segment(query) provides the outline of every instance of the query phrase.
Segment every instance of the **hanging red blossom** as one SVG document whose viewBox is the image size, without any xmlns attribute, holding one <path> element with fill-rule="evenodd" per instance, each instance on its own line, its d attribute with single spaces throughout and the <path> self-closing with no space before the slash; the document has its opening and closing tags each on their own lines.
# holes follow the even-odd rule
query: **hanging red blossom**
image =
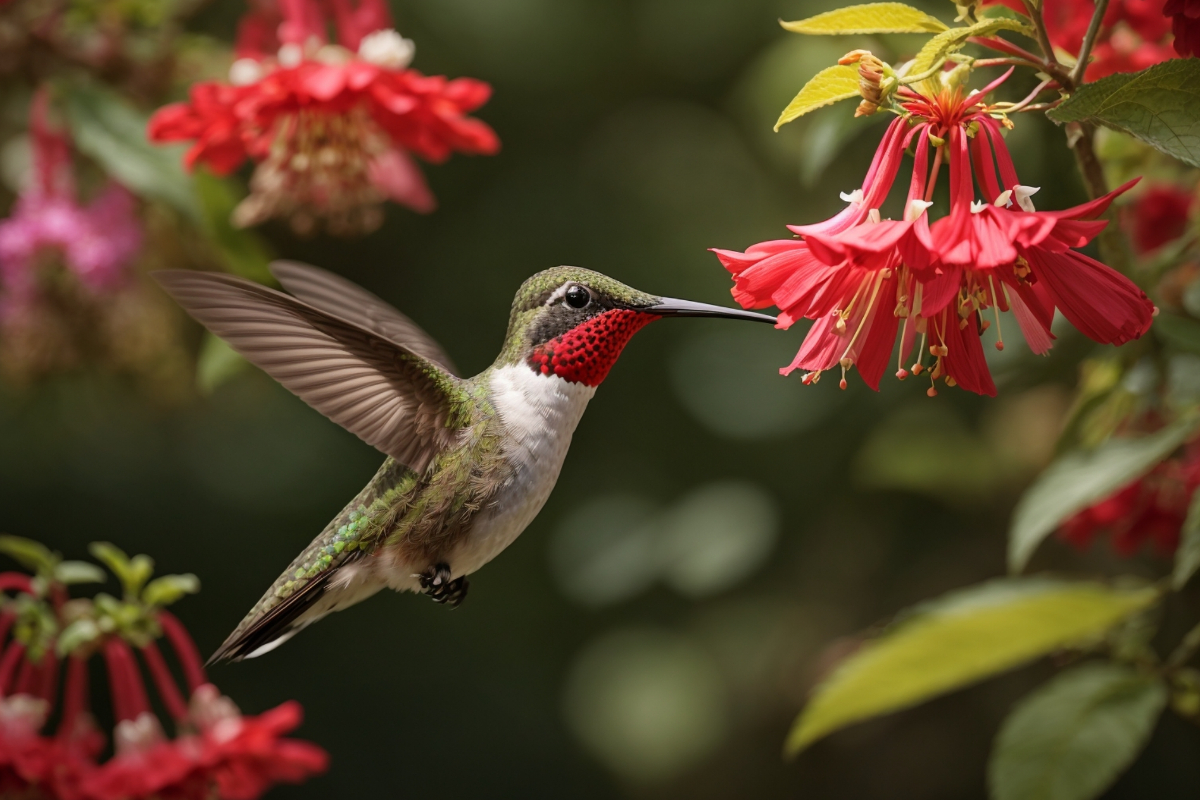
<svg viewBox="0 0 1200 800">
<path fill-rule="evenodd" d="M 996 394 L 979 336 L 992 324 L 987 312 L 1012 311 L 1030 348 L 1045 354 L 1054 338 L 1050 328 L 1055 308 L 1087 336 L 1103 343 L 1121 344 L 1148 331 L 1155 307 L 1129 279 L 1074 249 L 1086 245 L 1106 224 L 1096 219 L 1129 184 L 1090 203 L 1060 212 L 1038 212 L 1030 199 L 1037 189 L 1020 183 L 996 119 L 983 99 L 1003 78 L 976 94 L 944 86 L 926 95 L 902 86 L 899 92 L 903 114 L 889 126 L 860 190 L 842 196 L 849 206 L 828 221 L 789 228 L 800 238 L 756 244 L 745 252 L 714 250 L 734 278 L 733 297 L 746 308 L 779 307 L 779 327 L 787 328 L 803 317 L 815 320 L 796 358 L 781 373 L 803 368 L 805 383 L 816 381 L 825 370 L 841 367 L 843 389 L 846 371 L 856 367 L 867 384 L 876 390 L 899 334 L 898 378 L 909 377 L 904 365 L 919 337 L 916 361 L 909 369 L 980 394 Z M 890 192 L 906 148 L 915 147 L 914 167 L 901 220 L 883 220 L 878 210 Z M 940 167 L 949 164 L 950 214 L 930 224 L 926 215 Z M 975 201 L 976 185 L 985 199 Z"/>
<path fill-rule="evenodd" d="M 490 86 L 474 79 L 426 76 L 408 67 L 415 48 L 394 30 L 384 0 L 329 0 L 338 33 L 338 44 L 325 41 L 326 16 L 315 0 L 280 0 L 279 4 L 260 2 L 243 20 L 229 84 L 201 83 L 192 87 L 190 101 L 161 108 L 150 121 L 149 136 L 154 142 L 194 141 L 184 160 L 189 167 L 201 162 L 222 175 L 249 159 L 256 163 L 250 194 L 234 211 L 234 223 L 248 227 L 274 217 L 288 219 L 299 232 L 310 232 L 320 219 L 334 234 L 370 231 L 382 222 L 381 202 L 389 199 L 422 213 L 433 210 L 435 201 L 412 155 L 439 164 L 456 151 L 472 154 L 494 154 L 500 143 L 489 125 L 467 115 L 489 100 Z"/>
<path fill-rule="evenodd" d="M 1148 474 L 1134 481 L 1103 500 L 1077 513 L 1062 525 L 1058 535 L 1081 549 L 1088 547 L 1101 533 L 1109 533 L 1114 551 L 1124 557 L 1133 556 L 1145 543 L 1151 543 L 1158 552 L 1169 556 L 1177 548 L 1192 496 L 1200 485 L 1200 442 L 1193 442 L 1181 456 L 1161 462 Z"/>
</svg>

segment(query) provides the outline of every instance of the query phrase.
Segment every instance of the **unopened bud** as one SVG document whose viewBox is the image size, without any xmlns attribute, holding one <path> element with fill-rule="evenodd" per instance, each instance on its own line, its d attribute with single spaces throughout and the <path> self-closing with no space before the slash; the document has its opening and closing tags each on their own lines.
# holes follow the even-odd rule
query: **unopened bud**
<svg viewBox="0 0 1200 800">
<path fill-rule="evenodd" d="M 853 50 L 838 60 L 839 66 L 858 64 L 859 82 L 859 92 L 863 99 L 855 112 L 855 117 L 870 115 L 876 113 L 880 105 L 896 88 L 897 81 L 891 67 L 867 50 Z"/>
</svg>

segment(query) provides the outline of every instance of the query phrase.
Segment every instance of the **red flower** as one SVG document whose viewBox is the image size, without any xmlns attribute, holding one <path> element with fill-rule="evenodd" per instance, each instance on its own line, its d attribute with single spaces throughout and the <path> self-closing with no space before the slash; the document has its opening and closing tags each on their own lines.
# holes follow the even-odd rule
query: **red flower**
<svg viewBox="0 0 1200 800">
<path fill-rule="evenodd" d="M 255 717 L 243 717 L 227 697 L 223 697 L 215 687 L 210 684 L 197 688 L 192 697 L 192 716 L 201 730 L 197 760 L 200 769 L 217 787 L 219 796 L 225 800 L 254 800 L 278 782 L 299 783 L 328 769 L 328 756 L 321 748 L 306 742 L 281 737 L 299 725 L 302 715 L 299 704 L 291 701 Z"/>
<path fill-rule="evenodd" d="M 1174 57 L 1169 41 L 1171 25 L 1147 0 L 1113 0 L 1109 5 L 1091 54 L 1091 61 L 1085 75 L 1086 80 L 1093 81 L 1114 73 L 1138 71 Z M 1054 47 L 1067 53 L 1073 58 L 1077 57 L 1094 11 L 1093 0 L 1061 0 L 1044 5 L 1043 13 L 1047 34 Z M 1027 12 L 1022 0 L 983 0 L 984 5 L 1002 4 L 1022 14 Z"/>
<path fill-rule="evenodd" d="M 1084 333 L 1097 341 L 1119 344 L 1144 334 L 1150 324 L 1154 306 L 1132 282 L 1100 263 L 1072 250 L 1088 243 L 1106 224 L 1095 219 L 1131 183 L 1095 201 L 1061 212 L 1036 212 L 1029 196 L 1038 190 L 1020 184 L 997 123 L 982 100 L 998 82 L 971 96 L 947 88 L 929 97 L 901 88 L 905 115 L 890 124 L 861 189 L 843 197 L 850 205 L 828 221 L 789 228 L 801 238 L 761 243 L 744 252 L 714 251 L 736 280 L 733 295 L 744 307 L 779 306 L 779 327 L 786 328 L 802 317 L 815 320 L 794 362 L 780 372 L 805 369 L 805 383 L 817 380 L 822 372 L 840 365 L 845 389 L 845 371 L 856 366 L 867 384 L 876 389 L 899 332 L 901 342 L 897 377 L 910 374 L 902 365 L 920 336 L 915 375 L 929 368 L 931 377 L 982 394 L 995 395 L 979 336 L 990 324 L 983 312 L 1012 310 L 1033 351 L 1044 354 L 1053 339 L 1050 328 L 1055 308 Z M 882 220 L 878 209 L 889 194 L 905 149 L 915 143 L 914 167 L 902 220 Z M 930 225 L 925 214 L 940 166 L 948 161 L 951 190 L 949 215 Z M 986 200 L 975 202 L 972 173 Z M 934 358 L 931 366 L 924 365 L 925 350 Z M 937 147 L 930 167 L 929 144 Z"/>
<path fill-rule="evenodd" d="M 1194 193 L 1166 184 L 1161 184 L 1147 188 L 1133 203 L 1129 220 L 1134 244 L 1140 253 L 1148 253 L 1183 235 L 1187 228 L 1189 215 L 1195 199 Z"/>
<path fill-rule="evenodd" d="M 1162 462 L 1148 474 L 1132 482 L 1107 498 L 1078 513 L 1065 522 L 1060 529 L 1060 536 L 1081 549 L 1086 548 L 1101 532 L 1109 532 L 1114 549 L 1123 557 L 1132 556 L 1145 542 L 1152 542 L 1159 552 L 1169 555 L 1176 549 L 1192 495 L 1200 485 L 1200 443 L 1192 443 L 1182 456 Z"/>
<path fill-rule="evenodd" d="M 323 43 L 324 17 L 314 0 L 281 0 L 280 6 L 262 3 L 243 20 L 238 47 L 240 58 L 231 69 L 231 85 L 208 83 L 193 87 L 190 102 L 161 108 L 150 121 L 149 136 L 153 141 L 195 141 L 185 160 L 189 167 L 200 161 L 223 175 L 250 158 L 258 164 L 251 182 L 251 194 L 234 213 L 238 225 L 253 225 L 272 217 L 287 217 L 298 230 L 309 231 L 320 218 L 336 233 L 370 230 L 381 222 L 380 204 L 388 198 L 420 212 L 432 211 L 435 202 L 409 152 L 436 164 L 456 152 L 494 154 L 500 145 L 490 126 L 467 115 L 488 101 L 491 87 L 477 80 L 427 76 L 407 68 L 414 46 L 394 31 L 382 0 L 332 0 L 341 45 Z M 281 42 L 277 53 L 257 50 Z"/>
<path fill-rule="evenodd" d="M 1167 0 L 1163 9 L 1163 14 L 1171 20 L 1172 31 L 1175 38 L 1174 46 L 1177 53 L 1181 56 L 1200 56 L 1200 0 Z"/>
</svg>

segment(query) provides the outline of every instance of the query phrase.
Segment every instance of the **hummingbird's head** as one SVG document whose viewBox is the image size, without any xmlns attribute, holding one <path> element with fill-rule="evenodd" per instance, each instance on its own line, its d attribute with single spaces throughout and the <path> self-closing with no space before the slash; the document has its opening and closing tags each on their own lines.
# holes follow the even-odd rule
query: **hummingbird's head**
<svg viewBox="0 0 1200 800">
<path fill-rule="evenodd" d="M 775 323 L 775 318 L 762 314 L 652 295 L 639 291 L 599 273 L 575 267 L 561 266 L 535 274 L 522 285 L 513 302 L 506 343 L 501 359 L 504 363 L 523 363 L 541 374 L 556 375 L 569 381 L 595 386 L 601 383 L 633 334 L 652 321 L 665 317 L 692 316 L 721 317 Z"/>
</svg>

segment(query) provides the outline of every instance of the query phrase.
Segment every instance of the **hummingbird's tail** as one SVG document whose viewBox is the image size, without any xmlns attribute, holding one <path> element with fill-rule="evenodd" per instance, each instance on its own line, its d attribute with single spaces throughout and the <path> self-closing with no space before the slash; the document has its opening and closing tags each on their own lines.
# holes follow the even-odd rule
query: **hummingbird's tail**
<svg viewBox="0 0 1200 800">
<path fill-rule="evenodd" d="M 237 661 L 262 655 L 278 647 L 311 624 L 334 612 L 358 603 L 379 591 L 386 584 L 370 578 L 365 554 L 360 551 L 334 569 L 327 570 L 309 581 L 279 602 L 264 609 L 264 601 L 260 602 L 209 659 L 209 664 L 221 661 Z M 268 597 L 277 596 L 269 592 Z"/>
</svg>

